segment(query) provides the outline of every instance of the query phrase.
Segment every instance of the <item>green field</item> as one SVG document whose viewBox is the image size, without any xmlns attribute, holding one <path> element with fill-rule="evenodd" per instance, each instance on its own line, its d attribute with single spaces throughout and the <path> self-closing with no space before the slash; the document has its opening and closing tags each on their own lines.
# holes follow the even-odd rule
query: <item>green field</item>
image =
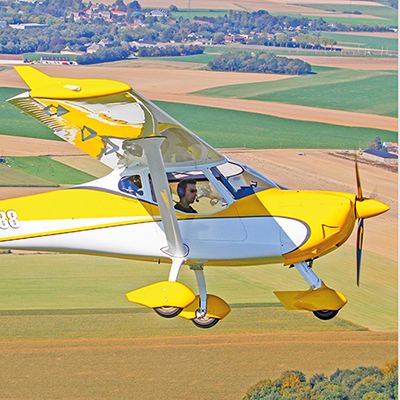
<svg viewBox="0 0 400 400">
<path fill-rule="evenodd" d="M 332 37 L 336 39 L 338 43 L 335 47 L 348 46 L 358 48 L 361 50 L 374 49 L 380 50 L 373 53 L 376 55 L 386 54 L 386 50 L 398 51 L 398 40 L 390 38 L 356 35 L 341 33 L 325 32 L 321 34 L 320 32 L 312 32 L 312 34 L 320 33 L 322 37 L 323 36 Z"/>
<path fill-rule="evenodd" d="M 77 57 L 77 55 L 73 54 L 69 54 L 51 53 L 24 53 L 25 58 L 29 60 L 30 61 L 40 61 L 41 57 L 68 57 L 71 61 L 75 61 Z"/>
<path fill-rule="evenodd" d="M 44 157 L 13 157 L 9 159 L 9 163 L 12 169 L 23 172 L 56 184 L 78 184 L 90 181 L 96 179 L 95 177 L 84 172 L 78 170 L 62 163 L 51 159 L 48 157 L 42 156 Z"/>
<path fill-rule="evenodd" d="M 227 148 L 244 147 L 257 149 L 266 148 L 315 148 L 338 149 L 355 149 L 361 144 L 361 148 L 368 148 L 368 143 L 377 136 L 386 141 L 397 141 L 397 133 L 389 131 L 366 128 L 349 127 L 315 122 L 293 120 L 253 113 L 206 107 L 157 101 L 155 102 L 161 108 L 214 147 L 219 148 Z"/>
<path fill-rule="evenodd" d="M 7 318 L 8 324 L 0 329 L 0 338 L 39 339 L 41 335 L 68 338 L 121 337 L 140 337 L 164 335 L 191 335 L 199 330 L 184 319 L 164 320 L 144 307 L 128 302 L 124 293 L 168 278 L 169 265 L 90 256 L 53 254 L 35 255 L 7 255 L 0 255 L 2 289 L 0 293 L 0 320 Z M 397 262 L 364 250 L 361 287 L 355 285 L 355 249 L 349 245 L 315 262 L 315 272 L 331 287 L 344 293 L 349 302 L 334 320 L 320 321 L 308 312 L 285 311 L 273 294 L 273 290 L 307 290 L 308 286 L 295 269 L 289 269 L 279 265 L 228 268 L 224 267 L 208 267 L 205 271 L 209 293 L 219 295 L 232 306 L 232 313 L 214 328 L 206 330 L 207 334 L 276 332 L 283 331 L 331 331 L 362 330 L 366 327 L 379 330 L 393 331 L 397 330 Z M 178 280 L 197 292 L 194 273 L 184 266 Z M 60 326 L 55 331 L 50 325 L 60 320 Z M 67 330 L 62 322 L 68 320 L 70 325 Z M 131 326 L 141 326 L 140 332 Z M 26 324 L 26 328 L 21 330 L 21 324 Z M 85 319 L 88 326 L 82 326 Z"/>
<path fill-rule="evenodd" d="M 57 187 L 58 185 L 41 178 L 32 175 L 23 171 L 17 170 L 8 166 L 4 164 L 0 164 L 0 186 L 3 187 L 9 186 L 16 187 Z"/>
<path fill-rule="evenodd" d="M 33 137 L 42 139 L 57 140 L 63 140 L 54 135 L 53 131 L 31 117 L 25 115 L 17 108 L 6 102 L 7 99 L 24 92 L 26 89 L 9 88 L 5 87 L 0 87 L 0 135 L 6 135 L 28 137 Z"/>
<path fill-rule="evenodd" d="M 374 129 L 349 127 L 313 122 L 292 120 L 253 113 L 174 103 L 155 101 L 160 107 L 214 147 L 282 148 L 325 148 L 352 149 L 359 146 L 366 147 L 373 138 L 380 136 L 383 141 L 397 141 L 395 132 Z M 48 129 L 30 117 L 22 115 L 16 108 L 6 103 L 6 112 L 0 112 L 0 134 L 48 139 L 61 140 Z M 0 96 L 6 97 L 10 93 L 8 88 L 0 88 Z M 245 86 L 245 93 L 248 93 L 248 85 L 238 85 Z M 218 90 L 229 91 L 230 87 Z M 16 93 L 19 89 L 13 89 Z M 3 128 L 9 126 L 8 130 Z M 256 86 L 263 86 L 263 83 Z"/>
<path fill-rule="evenodd" d="M 365 15 L 371 15 L 377 17 L 389 19 L 393 20 L 397 20 L 398 14 L 398 10 L 388 6 L 372 6 L 360 5 L 355 2 L 347 4 L 321 4 L 315 3 L 307 5 L 303 4 L 304 7 L 308 7 L 328 11 L 334 11 L 339 13 L 348 12 L 355 13 L 353 12 L 358 11 Z M 358 18 L 357 14 L 349 14 L 349 19 Z M 380 20 L 375 20 L 377 24 L 381 24 Z"/>
<path fill-rule="evenodd" d="M 300 76 L 273 82 L 256 83 L 224 86 L 202 90 L 194 93 L 203 96 L 227 98 L 238 98 L 263 101 L 270 101 L 314 107 L 333 109 L 397 117 L 398 113 L 398 73 L 393 71 L 367 71 L 313 66 L 312 70 L 314 74 Z"/>
</svg>

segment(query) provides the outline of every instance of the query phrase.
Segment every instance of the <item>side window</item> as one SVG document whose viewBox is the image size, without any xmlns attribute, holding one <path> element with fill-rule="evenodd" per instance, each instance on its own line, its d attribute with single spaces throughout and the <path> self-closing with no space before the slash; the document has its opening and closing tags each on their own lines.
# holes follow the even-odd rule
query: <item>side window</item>
<svg viewBox="0 0 400 400">
<path fill-rule="evenodd" d="M 224 208 L 228 205 L 226 201 L 214 186 L 201 171 L 190 171 L 188 172 L 167 173 L 167 176 L 173 201 L 175 205 L 175 209 L 181 212 L 191 213 L 206 214 L 214 213 Z M 188 190 L 183 190 L 180 183 L 188 179 L 189 184 L 185 185 Z M 152 189 L 153 200 L 156 201 L 153 186 L 151 182 L 151 177 L 149 176 L 151 191 Z M 178 186 L 182 188 L 178 191 Z"/>
<path fill-rule="evenodd" d="M 133 176 L 128 176 L 121 178 L 118 184 L 118 187 L 120 191 L 139 197 L 142 197 L 144 193 L 143 192 L 141 176 L 139 175 L 131 175 Z"/>
</svg>

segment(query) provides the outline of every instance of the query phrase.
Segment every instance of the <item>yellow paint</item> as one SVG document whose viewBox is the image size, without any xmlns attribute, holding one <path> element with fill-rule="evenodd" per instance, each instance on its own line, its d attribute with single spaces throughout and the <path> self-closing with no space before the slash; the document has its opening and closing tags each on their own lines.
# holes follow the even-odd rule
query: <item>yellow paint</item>
<svg viewBox="0 0 400 400">
<path fill-rule="evenodd" d="M 314 311 L 337 310 L 341 309 L 347 302 L 346 297 L 338 291 L 328 288 L 323 282 L 320 289 L 313 290 L 311 286 L 310 289 L 306 291 L 276 291 L 274 293 L 287 310 L 305 310 Z"/>
<path fill-rule="evenodd" d="M 381 214 L 389 210 L 391 208 L 386 205 L 378 201 L 371 199 L 365 199 L 363 200 L 357 200 L 356 205 L 356 209 L 357 217 L 360 218 L 370 218 Z"/>
<path fill-rule="evenodd" d="M 229 314 L 231 310 L 230 306 L 222 299 L 215 295 L 207 294 L 207 310 L 206 315 L 209 317 L 221 319 L 225 318 Z M 196 312 L 199 308 L 200 295 L 197 295 L 195 300 L 185 308 L 178 316 L 188 319 L 192 319 L 196 318 Z"/>
<path fill-rule="evenodd" d="M 19 221 L 37 221 L 40 228 L 40 221 L 50 220 L 77 219 L 93 219 L 93 222 L 88 222 L 87 226 L 26 235 L 18 235 L 18 229 L 6 231 L 10 235 L 0 241 L 5 241 L 44 236 L 116 226 L 120 226 L 129 224 L 153 221 L 153 218 L 150 212 L 151 207 L 150 204 L 116 194 L 98 190 L 82 189 L 65 189 L 41 194 L 12 199 L 4 200 L 0 202 L 0 211 L 12 210 L 16 211 Z M 125 222 L 119 222 L 101 223 L 95 221 L 99 218 L 114 218 L 117 217 L 132 217 L 132 219 Z"/>
<path fill-rule="evenodd" d="M 90 98 L 130 91 L 131 87 L 127 84 L 111 80 L 97 79 L 81 79 L 65 78 L 51 77 L 37 70 L 30 66 L 17 66 L 14 67 L 22 78 L 31 89 L 31 96 L 35 98 L 70 99 Z"/>
<path fill-rule="evenodd" d="M 164 307 L 175 307 L 184 308 L 191 303 L 192 303 L 195 298 L 194 293 L 187 287 L 179 282 L 163 281 L 133 291 L 126 294 L 129 301 L 143 305 L 151 308 Z"/>
</svg>

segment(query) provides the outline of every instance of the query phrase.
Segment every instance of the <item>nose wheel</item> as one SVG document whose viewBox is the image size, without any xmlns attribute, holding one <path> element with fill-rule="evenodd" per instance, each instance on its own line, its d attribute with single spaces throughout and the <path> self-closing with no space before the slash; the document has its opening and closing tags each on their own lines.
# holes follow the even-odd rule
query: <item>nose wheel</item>
<svg viewBox="0 0 400 400">
<path fill-rule="evenodd" d="M 338 314 L 339 310 L 319 310 L 317 311 L 313 311 L 313 314 L 318 318 L 322 320 L 329 320 L 333 318 Z"/>
</svg>

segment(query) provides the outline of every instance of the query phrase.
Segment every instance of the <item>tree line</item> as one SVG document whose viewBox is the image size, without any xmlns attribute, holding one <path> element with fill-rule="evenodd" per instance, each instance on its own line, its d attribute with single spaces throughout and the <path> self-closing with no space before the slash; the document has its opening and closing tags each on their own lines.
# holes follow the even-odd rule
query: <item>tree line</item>
<svg viewBox="0 0 400 400">
<path fill-rule="evenodd" d="M 273 54 L 267 53 L 236 52 L 238 53 L 228 53 L 217 57 L 208 63 L 208 69 L 216 71 L 231 71 L 244 72 L 267 73 L 272 73 L 298 75 L 303 75 L 311 72 L 311 65 L 299 59 L 292 59 L 285 57 L 277 56 Z"/>
<path fill-rule="evenodd" d="M 199 54 L 203 54 L 204 50 L 204 47 L 198 45 L 194 45 L 184 46 L 169 46 L 160 48 L 158 47 L 140 47 L 137 53 L 139 57 L 156 57 L 177 56 L 194 55 Z"/>
<path fill-rule="evenodd" d="M 305 374 L 300 371 L 287 371 L 282 374 L 280 378 L 274 380 L 268 379 L 264 379 L 249 388 L 242 400 L 346 400 L 398 400 L 398 358 L 386 364 L 383 368 L 373 367 L 359 367 L 352 370 L 348 369 L 344 370 L 338 369 L 329 377 L 324 374 L 315 374 L 307 381 Z"/>
</svg>

